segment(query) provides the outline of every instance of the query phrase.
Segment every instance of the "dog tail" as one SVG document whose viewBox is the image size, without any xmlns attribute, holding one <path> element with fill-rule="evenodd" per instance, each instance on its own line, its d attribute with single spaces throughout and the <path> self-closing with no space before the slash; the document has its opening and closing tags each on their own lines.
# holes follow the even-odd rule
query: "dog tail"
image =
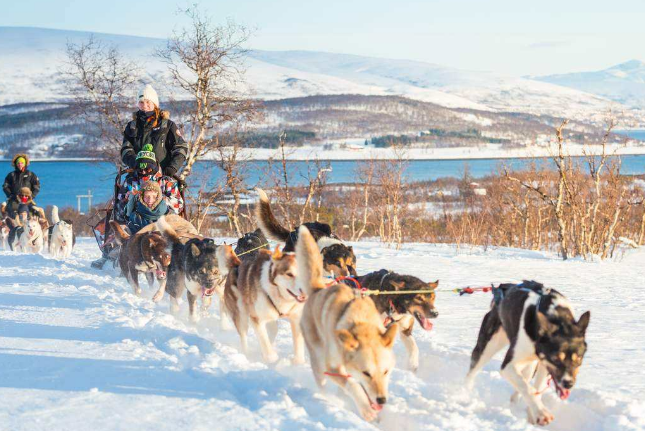
<svg viewBox="0 0 645 431">
<path fill-rule="evenodd" d="M 232 269 L 240 265 L 241 261 L 235 253 L 233 249 L 230 245 L 225 244 L 218 247 L 217 250 L 216 255 L 218 263 L 218 268 L 222 276 L 226 276 Z"/>
<path fill-rule="evenodd" d="M 314 292 L 325 287 L 322 276 L 323 272 L 322 256 L 313 237 L 305 226 L 301 226 L 298 231 L 298 240 L 296 244 L 296 256 L 297 268 L 296 283 L 299 288 L 309 296 Z"/>
<path fill-rule="evenodd" d="M 289 238 L 290 232 L 279 223 L 272 212 L 268 196 L 262 189 L 257 189 L 260 200 L 256 207 L 256 217 L 259 225 L 263 233 L 269 238 L 278 241 L 285 241 Z"/>
<path fill-rule="evenodd" d="M 126 232 L 123 229 L 119 223 L 113 220 L 111 222 L 110 220 L 110 225 L 115 234 L 115 239 L 118 245 L 121 245 L 125 243 L 130 237 L 130 235 Z"/>
<path fill-rule="evenodd" d="M 54 225 L 60 222 L 58 208 L 55 204 L 54 206 L 53 204 L 51 212 L 52 225 Z"/>
<path fill-rule="evenodd" d="M 175 229 L 166 221 L 166 217 L 162 215 L 155 224 L 155 229 L 160 232 L 161 232 L 164 237 L 168 240 L 173 243 L 180 243 L 181 237 L 177 233 Z"/>
</svg>

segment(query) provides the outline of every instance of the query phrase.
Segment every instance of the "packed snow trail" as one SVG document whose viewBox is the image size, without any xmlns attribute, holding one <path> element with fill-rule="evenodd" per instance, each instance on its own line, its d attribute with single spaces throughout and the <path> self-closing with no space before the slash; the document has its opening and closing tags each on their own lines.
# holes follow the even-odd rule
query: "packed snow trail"
<svg viewBox="0 0 645 431">
<path fill-rule="evenodd" d="M 185 303 L 177 320 L 168 313 L 167 299 L 156 305 L 149 300 L 154 291 L 144 289 L 144 298 L 137 298 L 116 270 L 96 271 L 88 263 L 98 255 L 92 239 L 81 239 L 72 258 L 64 262 L 45 255 L 21 255 L 0 250 L 0 427 L 1 431 L 90 429 L 97 430 L 326 430 L 467 430 L 538 429 L 527 423 L 524 404 L 510 405 L 511 386 L 499 375 L 500 357 L 492 361 L 479 376 L 472 395 L 461 388 L 481 319 L 489 307 L 490 294 L 481 293 L 460 297 L 451 293 L 439 293 L 436 303 L 440 313 L 431 332 L 414 329 L 420 352 L 420 367 L 417 375 L 405 370 L 407 357 L 400 342 L 396 342 L 397 368 L 391 377 L 390 396 L 379 423 L 369 424 L 358 417 L 351 402 L 331 386 L 324 396 L 317 390 L 309 366 L 291 366 L 292 342 L 287 322 L 281 323 L 276 346 L 282 359 L 274 366 L 263 365 L 255 336 L 250 336 L 252 356 L 250 360 L 239 352 L 239 340 L 235 331 L 221 332 L 216 307 L 195 326 L 188 323 Z M 546 430 L 645 430 L 645 378 L 642 372 L 645 353 L 645 297 L 641 288 L 645 275 L 645 251 L 632 251 L 620 261 L 604 262 L 562 261 L 552 254 L 509 249 L 484 250 L 422 244 L 408 244 L 398 251 L 376 243 L 356 243 L 359 271 L 364 272 L 385 268 L 431 280 L 440 279 L 440 288 L 536 279 L 567 294 L 578 314 L 591 308 L 592 316 L 587 338 L 589 349 L 570 400 L 562 403 L 550 388 L 544 398 L 556 419 Z"/>
</svg>

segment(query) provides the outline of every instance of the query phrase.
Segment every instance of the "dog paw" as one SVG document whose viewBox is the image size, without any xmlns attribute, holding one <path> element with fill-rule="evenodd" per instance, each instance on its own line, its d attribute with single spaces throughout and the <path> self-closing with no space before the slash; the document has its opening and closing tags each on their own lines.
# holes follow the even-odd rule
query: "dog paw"
<svg viewBox="0 0 645 431">
<path fill-rule="evenodd" d="M 276 352 L 272 352 L 266 356 L 265 361 L 267 363 L 271 364 L 277 362 L 279 359 L 279 357 L 277 353 Z"/>
<path fill-rule="evenodd" d="M 408 370 L 414 373 L 416 373 L 418 369 L 419 365 L 418 361 L 412 362 L 414 361 L 410 361 L 408 364 Z"/>
<path fill-rule="evenodd" d="M 305 362 L 305 358 L 303 357 L 294 357 L 291 362 L 292 362 L 292 365 L 303 365 Z"/>
<path fill-rule="evenodd" d="M 163 298 L 164 294 L 164 292 L 158 292 L 153 296 L 152 301 L 156 303 L 160 302 Z"/>
<path fill-rule="evenodd" d="M 510 402 L 513 404 L 517 403 L 520 399 L 520 395 L 519 392 L 515 391 L 511 396 L 510 398 Z"/>
<path fill-rule="evenodd" d="M 554 420 L 554 416 L 545 408 L 543 408 L 534 413 L 528 408 L 528 419 L 531 424 L 536 424 L 540 426 L 546 426 Z"/>
<path fill-rule="evenodd" d="M 366 407 L 362 408 L 361 409 L 361 415 L 365 421 L 369 422 L 373 422 L 378 416 L 378 411 L 377 411 L 373 409 L 369 406 Z"/>
</svg>

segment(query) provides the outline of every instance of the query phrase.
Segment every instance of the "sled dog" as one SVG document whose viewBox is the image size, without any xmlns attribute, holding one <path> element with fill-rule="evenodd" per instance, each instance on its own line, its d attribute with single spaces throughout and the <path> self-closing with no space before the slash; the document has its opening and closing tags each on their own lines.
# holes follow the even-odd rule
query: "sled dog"
<svg viewBox="0 0 645 431">
<path fill-rule="evenodd" d="M 179 242 L 172 245 L 172 254 L 165 291 L 170 295 L 170 308 L 172 313 L 176 315 L 179 310 L 178 300 L 186 290 L 191 321 L 196 322 L 198 318 L 196 303 L 198 297 L 209 301 L 211 297 L 228 273 L 228 268 L 238 266 L 240 262 L 230 245 L 223 245 L 217 246 L 211 238 L 192 238 L 184 243 Z"/>
<path fill-rule="evenodd" d="M 328 224 L 317 222 L 304 223 L 315 240 L 322 255 L 325 276 L 356 276 L 356 258 L 352 247 L 346 245 L 331 232 L 331 228 Z M 268 237 L 277 241 L 286 242 L 282 252 L 293 252 L 298 239 L 298 230 L 290 231 L 283 227 L 277 220 L 272 211 L 268 197 L 263 190 L 258 189 L 260 201 L 256 207 L 256 218 L 263 233 Z"/>
<path fill-rule="evenodd" d="M 55 257 L 61 257 L 66 258 L 70 256 L 76 241 L 75 235 L 73 231 L 73 225 L 71 221 L 67 220 L 60 220 L 58 212 L 58 207 L 54 205 L 52 208 L 52 225 L 47 229 L 48 235 L 49 252 Z"/>
<path fill-rule="evenodd" d="M 430 291 L 426 293 L 387 295 L 378 295 L 372 297 L 377 309 L 385 319 L 386 326 L 394 322 L 398 322 L 401 339 L 408 353 L 408 366 L 410 370 L 416 371 L 419 364 L 419 351 L 416 343 L 412 335 L 415 319 L 424 330 L 429 331 L 433 326 L 430 319 L 436 318 L 439 314 L 434 304 L 436 295 L 433 291 L 438 287 L 439 281 L 426 283 L 415 277 L 407 275 L 402 275 L 382 269 L 356 278 L 362 286 L 370 290 L 389 291 Z"/>
<path fill-rule="evenodd" d="M 528 421 L 534 424 L 547 425 L 555 418 L 543 405 L 541 395 L 548 385 L 548 377 L 553 380 L 557 393 L 561 399 L 566 399 L 573 387 L 587 347 L 585 335 L 590 318 L 590 311 L 585 312 L 576 322 L 571 306 L 565 297 L 554 289 L 549 289 L 534 281 L 525 281 L 520 284 L 503 284 L 493 290 L 494 300 L 491 309 L 484 317 L 476 345 L 472 353 L 470 369 L 466 381 L 467 387 L 472 388 L 474 380 L 477 374 L 493 355 L 506 346 L 510 345 L 502 364 L 501 375 L 517 390 L 511 400 L 516 400 L 520 394 L 528 406 Z"/>
<path fill-rule="evenodd" d="M 262 249 L 266 250 L 270 249 L 267 239 L 260 228 L 259 228 L 252 232 L 245 233 L 242 237 L 237 240 L 236 248 L 234 250 L 235 254 L 243 261 L 248 260 L 253 262 Z"/>
<path fill-rule="evenodd" d="M 259 228 L 254 231 L 245 233 L 242 237 L 237 240 L 234 252 L 242 262 L 247 261 L 253 262 L 262 249 L 269 250 L 268 241 Z M 218 286 L 216 290 L 220 300 L 220 324 L 222 330 L 228 330 L 232 329 L 227 308 L 226 309 L 224 295 L 226 282 L 229 278 L 225 278 Z M 207 308 L 210 304 L 203 304 Z M 233 269 L 229 267 L 229 273 Z"/>
<path fill-rule="evenodd" d="M 254 260 L 244 259 L 239 266 L 232 268 L 227 277 L 224 296 L 226 308 L 234 323 L 240 337 L 243 353 L 248 354 L 247 336 L 249 319 L 259 340 L 264 361 L 271 363 L 278 360 L 278 356 L 272 344 L 276 334 L 278 318 L 289 319 L 292 331 L 294 346 L 294 364 L 304 364 L 304 342 L 299 325 L 302 308 L 306 298 L 303 292 L 296 289 L 295 285 L 296 267 L 295 254 L 290 252 L 282 253 L 277 246 L 273 253 L 261 249 Z M 272 332 L 270 337 L 266 327 Z"/>
<path fill-rule="evenodd" d="M 171 259 L 171 248 L 174 242 L 180 241 L 173 229 L 169 227 L 162 232 L 158 231 L 139 233 L 130 236 L 116 221 L 110 221 L 110 225 L 115 235 L 115 240 L 121 247 L 118 259 L 122 273 L 131 285 L 136 295 L 141 296 L 141 288 L 138 281 L 138 273 L 144 273 L 150 287 L 154 286 L 155 278 L 159 281 L 159 289 L 153 297 L 153 301 L 158 302 L 163 296 L 167 279 L 167 275 Z"/>
<path fill-rule="evenodd" d="M 27 253 L 40 253 L 44 245 L 44 235 L 38 218 L 29 217 L 24 213 L 20 219 L 7 219 L 7 223 L 9 227 L 8 241 L 10 249 L 15 251 Z"/>
<path fill-rule="evenodd" d="M 10 229 L 5 219 L 0 219 L 0 246 L 1 246 L 3 250 L 7 250 L 9 248 L 8 239 Z"/>
<path fill-rule="evenodd" d="M 345 390 L 353 400 L 364 419 L 370 421 L 376 418 L 383 405 L 387 402 L 389 380 L 391 371 L 395 364 L 395 360 L 392 348 L 399 325 L 395 323 L 386 329 L 379 313 L 371 297 L 363 297 L 354 289 L 342 283 L 335 283 L 327 288 L 323 278 L 322 257 L 316 242 L 305 226 L 300 226 L 299 231 L 299 239 L 296 245 L 297 275 L 297 286 L 307 294 L 308 298 L 303 310 L 301 321 L 301 327 L 310 358 L 315 380 L 320 387 L 324 387 L 328 378 Z"/>
</svg>

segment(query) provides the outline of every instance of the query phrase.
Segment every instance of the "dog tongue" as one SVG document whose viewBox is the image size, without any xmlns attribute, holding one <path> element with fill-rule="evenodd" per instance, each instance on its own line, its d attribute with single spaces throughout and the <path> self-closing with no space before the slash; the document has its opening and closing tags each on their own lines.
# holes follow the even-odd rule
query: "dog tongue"
<svg viewBox="0 0 645 431">
<path fill-rule="evenodd" d="M 424 318 L 421 319 L 421 324 L 423 328 L 423 329 L 427 331 L 432 330 L 433 326 L 432 321 L 431 323 L 430 319 Z"/>
<path fill-rule="evenodd" d="M 377 411 L 381 411 L 383 408 L 383 406 L 377 403 L 372 402 L 370 405 L 373 410 Z"/>
<path fill-rule="evenodd" d="M 558 387 L 558 394 L 561 400 L 567 400 L 570 395 L 570 390 L 561 388 Z"/>
</svg>

